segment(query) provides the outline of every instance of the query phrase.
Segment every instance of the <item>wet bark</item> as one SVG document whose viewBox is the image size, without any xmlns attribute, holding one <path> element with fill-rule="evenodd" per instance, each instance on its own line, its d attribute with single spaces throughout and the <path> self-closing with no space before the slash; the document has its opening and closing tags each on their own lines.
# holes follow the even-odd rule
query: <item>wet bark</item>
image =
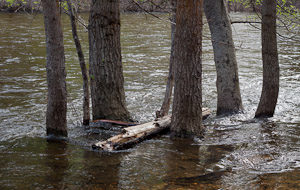
<svg viewBox="0 0 300 190">
<path fill-rule="evenodd" d="M 166 133 L 170 130 L 171 118 L 170 116 L 166 116 L 159 118 L 154 121 L 143 124 L 138 125 L 124 128 L 122 129 L 122 133 L 112 137 L 104 141 L 98 142 L 92 145 L 93 149 L 103 150 L 107 151 L 120 150 L 128 149 L 145 140 L 150 139 L 160 134 Z M 203 108 L 202 113 L 203 111 L 203 119 L 206 119 L 210 114 L 210 110 L 207 108 Z"/>
<path fill-rule="evenodd" d="M 125 99 L 124 84 L 123 71 L 121 59 L 120 32 L 120 19 L 119 0 L 91 0 L 91 8 L 89 22 L 89 35 L 90 69 L 91 89 L 93 120 L 102 119 L 108 119 L 126 121 L 130 119 L 130 117 L 125 104 Z"/>
<path fill-rule="evenodd" d="M 61 27 L 59 0 L 42 0 L 44 15 L 46 42 L 47 61 L 46 66 L 47 73 L 48 95 L 47 109 L 46 116 L 46 123 L 47 135 L 62 136 L 67 137 L 67 122 L 66 118 L 67 106 L 66 76 L 65 65 L 65 60 L 63 39 L 63 35 Z"/>
<path fill-rule="evenodd" d="M 123 133 L 112 137 L 105 141 L 99 142 L 92 145 L 93 149 L 104 150 L 106 151 L 121 150 L 130 148 L 139 143 L 147 139 L 153 138 L 155 136 L 166 132 L 169 131 L 169 127 L 171 120 L 171 118 L 166 116 L 166 117 L 161 118 L 157 121 L 154 121 L 147 123 L 139 125 L 126 128 L 123 129 Z"/>
<path fill-rule="evenodd" d="M 201 136 L 203 131 L 202 120 L 202 62 L 201 58 L 202 50 L 202 0 L 178 0 L 176 10 L 176 21 L 175 44 L 175 56 L 174 73 L 175 77 L 174 90 L 174 96 L 172 112 L 171 130 L 175 136 L 197 135 Z"/>
<path fill-rule="evenodd" d="M 81 45 L 77 32 L 76 20 L 75 19 L 74 11 L 71 0 L 67 0 L 67 2 L 69 10 L 70 17 L 72 30 L 73 39 L 75 44 L 78 56 L 82 74 L 83 82 L 83 120 L 82 124 L 85 125 L 89 125 L 90 119 L 90 112 L 89 107 L 90 103 L 89 94 L 89 86 L 88 75 L 85 60 L 84 55 L 82 50 Z"/>
<path fill-rule="evenodd" d="M 226 7 L 226 2 L 223 0 L 204 0 L 204 9 L 208 22 L 211 34 L 211 39 L 213 47 L 214 53 L 214 59 L 216 67 L 217 75 L 217 80 L 216 82 L 218 98 L 217 105 L 217 115 L 226 114 L 230 114 L 235 113 L 243 109 L 241 96 L 240 91 L 238 73 L 238 69 L 236 57 L 235 48 L 233 41 L 232 34 L 231 25 Z"/>
<path fill-rule="evenodd" d="M 157 117 L 162 117 L 168 115 L 168 114 L 170 107 L 172 98 L 172 94 L 174 83 L 174 73 L 173 69 L 174 65 L 174 54 L 175 56 L 174 47 L 174 38 L 175 34 L 176 26 L 175 24 L 171 24 L 171 52 L 170 57 L 169 72 L 164 99 L 162 106 L 158 114 L 157 113 Z M 175 23 L 176 21 L 176 0 L 172 0 L 171 2 L 173 8 L 171 18 L 172 23 Z"/>
<path fill-rule="evenodd" d="M 279 91 L 279 66 L 277 45 L 276 30 L 276 0 L 264 0 L 262 6 L 262 48 L 263 70 L 263 81 L 262 92 L 259 104 L 255 114 L 255 118 L 262 117 L 272 117 L 274 114 L 277 102 L 278 95 Z"/>
</svg>

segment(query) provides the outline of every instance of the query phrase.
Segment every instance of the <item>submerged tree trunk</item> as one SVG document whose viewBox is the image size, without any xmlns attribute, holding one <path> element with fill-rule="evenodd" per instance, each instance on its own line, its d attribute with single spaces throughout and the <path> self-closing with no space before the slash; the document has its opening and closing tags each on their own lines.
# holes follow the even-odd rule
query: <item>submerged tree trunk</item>
<svg viewBox="0 0 300 190">
<path fill-rule="evenodd" d="M 262 92 L 258 108 L 255 114 L 255 117 L 271 117 L 274 115 L 275 107 L 276 107 L 279 90 L 279 66 L 277 46 L 276 29 L 276 0 L 263 0 L 262 9 L 262 48 L 263 70 L 263 83 Z"/>
<path fill-rule="evenodd" d="M 72 33 L 76 48 L 78 56 L 81 69 L 82 73 L 83 83 L 83 125 L 89 125 L 90 119 L 90 115 L 89 106 L 90 102 L 89 97 L 89 85 L 87 69 L 86 67 L 84 55 L 82 50 L 81 45 L 77 32 L 76 22 L 75 19 L 74 10 L 72 5 L 71 0 L 67 0 L 67 2 L 69 10 L 70 17 L 72 30 Z"/>
<path fill-rule="evenodd" d="M 120 19 L 119 0 L 92 0 L 89 22 L 90 69 L 91 89 L 92 102 L 93 120 L 102 119 L 108 119 L 126 121 L 130 119 L 130 116 L 125 104 L 124 80 L 123 75 L 123 71 L 121 59 L 120 32 Z"/>
<path fill-rule="evenodd" d="M 169 72 L 164 99 L 162 106 L 158 114 L 157 113 L 157 117 L 162 117 L 168 115 L 168 114 L 170 107 L 172 98 L 172 94 L 174 83 L 174 73 L 173 69 L 174 65 L 174 54 L 175 56 L 174 47 L 174 38 L 175 34 L 176 26 L 174 23 L 176 22 L 176 0 L 172 0 L 171 2 L 173 7 L 171 19 L 172 22 L 171 27 L 171 52 L 170 57 Z"/>
<path fill-rule="evenodd" d="M 204 9 L 208 22 L 211 34 L 212 42 L 214 53 L 214 58 L 216 67 L 217 75 L 217 83 L 216 81 L 218 98 L 217 107 L 217 115 L 225 114 L 229 114 L 237 112 L 243 109 L 241 96 L 240 92 L 237 63 L 235 49 L 232 37 L 231 25 L 226 7 L 226 2 L 223 0 L 204 0 Z"/>
<path fill-rule="evenodd" d="M 201 58 L 202 50 L 202 0 L 177 0 L 176 17 L 175 47 L 175 58 L 174 73 L 175 77 L 174 96 L 172 112 L 171 130 L 175 136 L 195 135 L 201 136 L 203 131 L 202 120 L 202 62 Z"/>
<path fill-rule="evenodd" d="M 42 0 L 44 15 L 46 41 L 47 63 L 46 67 L 47 73 L 48 95 L 48 99 L 46 117 L 46 121 L 47 135 L 62 136 L 67 137 L 67 122 L 66 118 L 67 106 L 66 76 L 65 65 L 65 60 L 63 39 L 63 35 L 61 27 L 59 0 Z"/>
</svg>

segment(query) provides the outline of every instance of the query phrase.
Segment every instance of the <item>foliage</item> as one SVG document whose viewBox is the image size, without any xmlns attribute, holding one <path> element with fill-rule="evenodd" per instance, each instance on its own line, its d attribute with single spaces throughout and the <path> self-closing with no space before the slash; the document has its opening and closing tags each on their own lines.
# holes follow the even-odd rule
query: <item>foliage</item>
<svg viewBox="0 0 300 190">
<path fill-rule="evenodd" d="M 5 0 L 8 4 L 9 7 L 14 6 L 20 6 L 25 5 L 29 3 L 31 3 L 38 4 L 39 2 L 39 0 Z"/>
<path fill-rule="evenodd" d="M 296 0 L 277 0 L 277 14 L 278 26 L 284 28 L 288 31 L 294 35 L 298 35 L 300 30 L 300 11 L 299 7 L 295 6 L 298 5 Z M 235 3 L 239 3 L 246 7 L 247 8 L 249 7 L 260 8 L 263 0 L 227 0 L 230 2 Z M 293 37 L 288 37 L 290 38 L 294 37 L 292 36 Z"/>
<path fill-rule="evenodd" d="M 256 5 L 256 6 L 261 4 L 262 3 L 261 0 L 228 0 L 229 2 L 236 3 L 240 3 L 246 7 L 244 8 L 248 8 L 254 5 Z"/>
<path fill-rule="evenodd" d="M 278 15 L 282 15 L 290 17 L 290 16 L 295 17 L 299 17 L 300 15 L 299 7 L 298 9 L 295 5 L 295 1 L 291 0 L 278 0 L 277 3 L 277 13 Z M 229 2 L 236 3 L 240 3 L 246 7 L 246 8 L 256 6 L 261 6 L 263 0 L 228 0 Z"/>
<path fill-rule="evenodd" d="M 293 2 L 288 0 L 280 0 L 280 3 L 277 4 L 277 10 L 278 18 L 280 22 L 280 25 L 284 27 L 289 31 L 292 32 L 296 32 L 300 26 L 300 10 L 294 4 L 293 6 Z"/>
<path fill-rule="evenodd" d="M 40 4 L 40 0 L 4 0 L 4 3 L 5 1 L 7 7 L 11 8 L 15 7 L 16 8 L 20 8 L 22 7 L 26 9 L 32 10 L 36 9 L 35 6 L 35 5 L 39 5 Z"/>
</svg>

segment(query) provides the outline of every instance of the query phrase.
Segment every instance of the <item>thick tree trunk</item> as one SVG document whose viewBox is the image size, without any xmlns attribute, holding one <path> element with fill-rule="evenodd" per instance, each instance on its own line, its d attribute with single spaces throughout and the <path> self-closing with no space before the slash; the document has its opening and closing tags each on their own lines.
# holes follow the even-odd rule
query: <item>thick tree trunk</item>
<svg viewBox="0 0 300 190">
<path fill-rule="evenodd" d="M 216 67 L 217 75 L 217 82 L 216 82 L 218 98 L 217 105 L 217 115 L 226 114 L 231 114 L 242 110 L 243 109 L 241 96 L 240 91 L 239 83 L 238 72 L 235 49 L 232 36 L 231 24 L 229 19 L 228 14 L 226 7 L 226 2 L 223 0 L 204 0 L 204 9 L 208 22 L 211 34 L 212 42 L 214 53 L 214 58 Z"/>
<path fill-rule="evenodd" d="M 172 111 L 171 130 L 175 136 L 195 135 L 201 135 L 203 131 L 202 120 L 202 62 L 201 58 L 202 50 L 202 0 L 177 0 L 176 17 L 175 47 L 175 58 L 174 73 L 175 77 L 173 106 Z"/>
<path fill-rule="evenodd" d="M 277 48 L 276 27 L 276 0 L 263 0 L 262 11 L 262 47 L 263 69 L 263 83 L 262 92 L 258 108 L 255 114 L 255 117 L 272 117 L 274 113 L 277 102 L 278 95 L 279 91 L 279 65 Z"/>
<path fill-rule="evenodd" d="M 71 0 L 67 0 L 67 2 L 69 10 L 71 25 L 72 29 L 72 33 L 76 48 L 78 56 L 81 69 L 82 73 L 83 83 L 83 125 L 89 125 L 90 119 L 90 115 L 89 106 L 90 102 L 89 95 L 89 85 L 87 69 L 86 67 L 84 55 L 82 50 L 81 45 L 77 32 L 77 30 L 75 18 L 74 11 Z"/>
<path fill-rule="evenodd" d="M 174 47 L 174 41 L 176 26 L 174 23 L 176 22 L 176 0 L 171 0 L 172 6 L 173 7 L 171 19 L 172 22 L 171 27 L 171 51 L 170 58 L 169 73 L 166 88 L 166 90 L 163 103 L 161 108 L 157 115 L 157 117 L 162 117 L 168 115 L 168 114 L 170 107 L 172 98 L 172 94 L 174 83 L 174 73 L 173 69 L 174 65 L 174 54 L 175 56 Z"/>
<path fill-rule="evenodd" d="M 93 119 L 108 119 L 125 121 L 130 119 L 130 115 L 126 108 L 125 101 L 124 83 L 122 63 L 121 60 L 120 33 L 120 19 L 119 0 L 92 0 L 89 22 L 90 70 L 91 88 Z"/>
<path fill-rule="evenodd" d="M 67 136 L 67 123 L 66 119 L 67 105 L 66 76 L 65 65 L 65 60 L 63 39 L 63 35 L 61 27 L 59 0 L 42 0 L 44 15 L 45 30 L 46 40 L 47 62 L 46 68 L 47 72 L 48 96 L 47 110 L 46 115 L 46 121 L 47 135 L 62 136 Z"/>
</svg>

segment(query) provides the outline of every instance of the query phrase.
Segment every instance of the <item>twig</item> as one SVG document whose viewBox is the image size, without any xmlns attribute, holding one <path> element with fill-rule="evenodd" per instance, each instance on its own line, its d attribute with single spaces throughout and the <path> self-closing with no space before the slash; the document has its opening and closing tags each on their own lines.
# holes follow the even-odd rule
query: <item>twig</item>
<svg viewBox="0 0 300 190">
<path fill-rule="evenodd" d="M 261 24 L 261 22 L 257 21 L 231 21 L 231 24 L 241 24 L 239 23 L 244 24 L 255 24 L 256 23 Z"/>
<path fill-rule="evenodd" d="M 85 25 L 87 24 L 85 24 L 83 19 L 79 16 L 77 17 L 76 18 L 76 19 L 79 23 L 85 30 L 86 31 L 88 31 L 88 26 Z M 69 12 L 63 9 L 64 13 L 68 15 L 69 16 L 70 16 Z"/>
<path fill-rule="evenodd" d="M 141 9 L 145 12 L 154 17 L 162 21 L 170 23 L 175 25 L 177 24 L 169 20 L 165 20 L 159 17 L 145 9 L 135 0 L 132 0 L 133 4 L 134 3 Z"/>
</svg>

